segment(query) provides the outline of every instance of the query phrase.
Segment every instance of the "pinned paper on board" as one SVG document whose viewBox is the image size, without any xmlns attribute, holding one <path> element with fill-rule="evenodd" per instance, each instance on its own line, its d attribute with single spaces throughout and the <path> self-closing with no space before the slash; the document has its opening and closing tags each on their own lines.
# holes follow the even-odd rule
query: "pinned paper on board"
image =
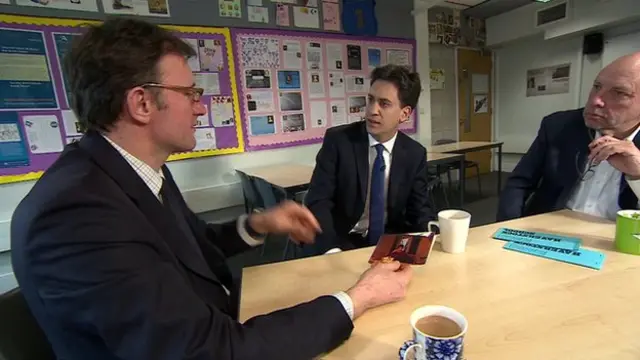
<svg viewBox="0 0 640 360">
<path fill-rule="evenodd" d="M 434 90 L 438 90 L 445 89 L 445 70 L 441 68 L 431 68 L 430 73 L 430 89 Z"/>
<path fill-rule="evenodd" d="M 125 14 L 130 15 L 153 16 L 163 16 L 167 17 L 170 16 L 169 6 L 167 0 L 101 0 L 105 13 L 112 14 Z"/>
<path fill-rule="evenodd" d="M 269 15 L 268 8 L 264 7 L 254 6 L 248 6 L 247 9 L 248 22 L 265 23 L 269 23 Z"/>
<path fill-rule="evenodd" d="M 218 0 L 219 6 L 218 4 L 219 13 L 220 17 L 239 18 L 242 18 L 241 1 L 239 0 Z"/>
<path fill-rule="evenodd" d="M 334 31 L 340 31 L 341 26 L 340 21 L 339 3 L 333 3 L 324 1 L 322 6 L 323 12 L 323 22 L 325 30 Z"/>
<path fill-rule="evenodd" d="M 319 15 L 318 9 L 313 7 L 307 7 L 293 6 L 294 26 L 302 28 L 320 28 Z"/>
<path fill-rule="evenodd" d="M 25 6 L 40 7 L 52 9 L 63 9 L 81 11 L 85 11 L 98 12 L 97 0 L 85 0 L 81 1 L 77 0 L 73 1 L 67 0 L 17 0 L 15 5 L 21 6 Z M 10 0 L 1 0 L 0 4 L 10 4 Z"/>
<path fill-rule="evenodd" d="M 570 82 L 570 74 L 571 64 L 562 64 L 548 67 L 527 70 L 526 78 L 526 96 L 529 97 L 533 96 L 557 94 L 569 92 Z"/>
<path fill-rule="evenodd" d="M 290 26 L 289 7 L 289 5 L 281 4 L 283 3 L 278 3 L 276 6 L 276 24 L 279 26 Z"/>
</svg>

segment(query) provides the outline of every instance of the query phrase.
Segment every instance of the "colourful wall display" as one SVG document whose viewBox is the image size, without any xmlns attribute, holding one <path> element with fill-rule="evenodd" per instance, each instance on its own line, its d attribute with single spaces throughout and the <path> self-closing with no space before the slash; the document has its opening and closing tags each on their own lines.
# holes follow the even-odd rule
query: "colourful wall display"
<svg viewBox="0 0 640 360">
<path fill-rule="evenodd" d="M 57 158 L 66 144 L 78 140 L 82 134 L 78 131 L 77 120 L 69 105 L 66 80 L 61 68 L 61 61 L 71 41 L 82 32 L 83 25 L 92 22 L 84 20 L 70 20 L 0 15 L 0 184 L 37 179 Z M 228 28 L 166 26 L 194 47 L 198 55 L 189 62 L 194 74 L 196 85 L 205 89 L 203 101 L 207 108 L 207 114 L 198 119 L 196 133 L 197 145 L 193 151 L 171 155 L 170 160 L 174 160 L 244 152 L 244 144 L 240 116 L 234 57 L 231 48 L 231 36 Z"/>
<path fill-rule="evenodd" d="M 415 40 L 362 37 L 291 31 L 248 29 L 232 29 L 242 117 L 246 147 L 249 151 L 284 147 L 321 142 L 327 128 L 356 121 L 361 121 L 364 114 L 370 74 L 375 67 L 391 63 L 415 68 Z M 408 133 L 415 133 L 417 129 L 417 116 L 415 110 L 411 119 L 402 125 L 402 130 Z"/>
</svg>

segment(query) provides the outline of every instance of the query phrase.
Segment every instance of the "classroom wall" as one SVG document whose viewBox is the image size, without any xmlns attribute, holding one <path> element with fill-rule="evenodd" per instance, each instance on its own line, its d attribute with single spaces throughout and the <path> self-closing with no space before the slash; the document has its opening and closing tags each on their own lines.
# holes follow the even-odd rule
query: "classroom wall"
<svg viewBox="0 0 640 360">
<path fill-rule="evenodd" d="M 431 68 L 439 68 L 444 69 L 445 77 L 445 84 L 444 89 L 435 89 L 431 91 L 432 142 L 442 139 L 452 139 L 457 140 L 458 136 L 457 131 L 457 114 L 456 110 L 457 104 L 457 97 L 455 79 L 455 48 L 439 44 L 430 44 L 430 64 Z"/>
<path fill-rule="evenodd" d="M 495 46 L 514 41 L 519 41 L 523 38 L 543 32 L 548 39 L 578 35 L 591 31 L 605 29 L 625 23 L 636 21 L 640 18 L 640 7 L 637 0 L 569 0 L 568 19 L 542 27 L 535 27 L 535 17 L 536 11 L 568 0 L 554 0 L 547 3 L 534 2 L 530 4 L 490 18 L 486 20 L 487 40 L 487 46 Z"/>
<path fill-rule="evenodd" d="M 320 144 L 281 149 L 185 160 L 168 163 L 169 167 L 189 206 L 196 212 L 203 212 L 238 205 L 243 202 L 241 187 L 234 169 L 245 167 L 259 166 L 292 161 L 313 164 Z M 169 0 L 172 19 L 148 18 L 154 21 L 184 25 L 235 26 L 247 27 L 256 25 L 246 21 L 246 12 L 243 12 L 243 20 L 218 18 L 217 1 L 207 0 Z M 414 38 L 417 29 L 423 33 L 428 46 L 428 29 L 425 18 L 424 24 L 415 25 L 412 13 L 413 5 L 412 1 L 401 1 L 397 2 L 379 1 L 376 7 L 380 36 L 407 38 Z M 0 251 L 9 250 L 9 235 L 10 219 L 16 206 L 31 188 L 34 182 L 23 182 L 4 185 L 0 185 Z M 11 5 L 0 5 L 0 13 L 68 18 L 101 18 L 99 14 L 87 12 L 53 10 Z M 417 134 L 412 136 L 426 143 L 430 141 L 431 129 L 429 120 L 430 106 L 428 86 L 428 74 L 423 78 L 423 86 L 427 89 L 420 98 L 420 121 Z M 428 59 L 429 49 L 419 45 L 417 51 L 418 59 Z M 417 67 L 420 73 L 427 74 L 428 61 L 418 61 Z M 263 0 L 264 4 L 273 7 L 271 0 Z M 274 11 L 269 11 L 273 23 L 275 15 Z M 417 18 L 425 17 L 418 13 Z"/>
<path fill-rule="evenodd" d="M 583 32 L 576 32 L 565 36 L 549 38 L 542 29 L 532 35 L 519 30 L 523 28 L 522 24 L 528 16 L 522 15 L 539 5 L 533 4 L 499 16 L 501 26 L 510 26 L 510 31 L 501 33 L 497 39 L 490 29 L 496 24 L 494 17 L 487 20 L 488 43 L 504 42 L 499 45 L 494 45 L 495 59 L 494 66 L 496 82 L 496 107 L 494 112 L 495 138 L 505 142 L 504 148 L 503 169 L 510 172 L 535 138 L 542 118 L 547 115 L 556 111 L 578 108 L 584 106 L 593 82 L 598 73 L 611 59 L 634 50 L 640 50 L 638 43 L 640 39 L 640 25 L 633 22 L 615 22 L 597 29 L 604 33 L 605 41 L 603 54 L 582 55 Z M 528 69 L 555 65 L 564 63 L 571 63 L 571 80 L 569 93 L 543 96 L 526 97 L 526 73 Z M 526 34 L 520 38 L 503 42 L 505 33 Z M 574 29 L 587 27 L 573 24 Z M 573 18 L 574 23 L 581 20 Z M 595 22 L 590 18 L 589 23 Z"/>
</svg>

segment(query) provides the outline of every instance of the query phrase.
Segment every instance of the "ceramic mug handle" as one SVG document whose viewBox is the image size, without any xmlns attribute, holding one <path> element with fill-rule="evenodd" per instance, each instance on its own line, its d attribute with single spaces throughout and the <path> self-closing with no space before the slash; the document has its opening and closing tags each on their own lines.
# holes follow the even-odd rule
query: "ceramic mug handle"
<svg viewBox="0 0 640 360">
<path fill-rule="evenodd" d="M 407 340 L 409 341 L 405 341 L 402 347 L 399 355 L 401 360 L 408 360 L 408 358 L 407 357 L 411 350 L 413 350 L 414 354 L 418 348 L 422 348 L 422 345 L 413 340 Z M 417 358 L 418 357 L 414 355 L 413 359 Z"/>
<path fill-rule="evenodd" d="M 437 226 L 439 230 L 440 228 L 440 226 L 438 221 L 429 221 L 427 227 L 427 231 L 432 232 L 432 226 Z"/>
</svg>

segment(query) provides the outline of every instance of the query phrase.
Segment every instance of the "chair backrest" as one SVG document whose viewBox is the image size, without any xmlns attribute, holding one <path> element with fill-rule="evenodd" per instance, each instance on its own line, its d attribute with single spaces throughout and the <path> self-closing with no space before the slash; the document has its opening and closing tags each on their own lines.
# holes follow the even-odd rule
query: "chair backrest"
<svg viewBox="0 0 640 360">
<path fill-rule="evenodd" d="M 262 178 L 254 177 L 253 182 L 263 205 L 265 210 L 275 206 L 286 199 L 286 191 L 279 187 L 274 186 Z"/>
<path fill-rule="evenodd" d="M 236 170 L 240 177 L 244 197 L 245 205 L 245 210 L 250 214 L 253 210 L 262 208 L 265 206 L 261 202 L 260 196 L 255 186 L 253 177 L 250 176 L 242 171 Z"/>
<path fill-rule="evenodd" d="M 456 141 L 452 139 L 439 139 L 434 142 L 434 145 L 442 145 L 446 144 L 455 143 Z"/>
<path fill-rule="evenodd" d="M 17 288 L 0 295 L 0 335 L 0 359 L 7 360 L 28 360 L 32 359 L 43 360 L 55 360 L 55 355 L 44 333 L 33 316 L 19 288 Z"/>
</svg>

